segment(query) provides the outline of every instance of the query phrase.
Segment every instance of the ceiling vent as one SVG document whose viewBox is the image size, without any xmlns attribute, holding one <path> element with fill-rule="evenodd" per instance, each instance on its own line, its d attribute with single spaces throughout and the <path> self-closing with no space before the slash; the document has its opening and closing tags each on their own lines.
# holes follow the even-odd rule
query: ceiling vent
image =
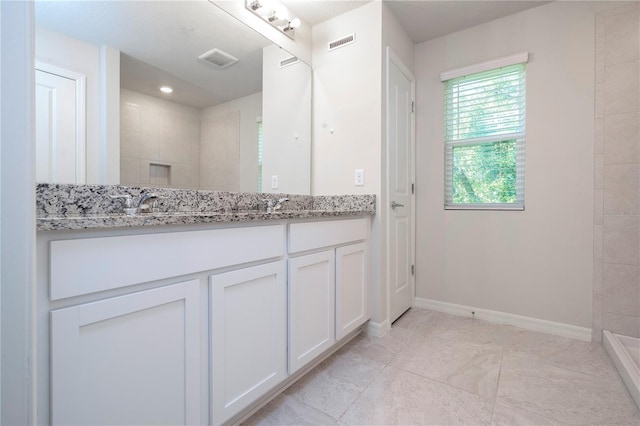
<svg viewBox="0 0 640 426">
<path fill-rule="evenodd" d="M 202 61 L 215 66 L 218 68 L 225 68 L 239 61 L 239 59 L 217 48 L 215 48 L 199 56 L 198 59 Z"/>
<path fill-rule="evenodd" d="M 347 36 L 341 38 L 337 40 L 330 42 L 328 46 L 328 50 L 330 51 L 355 43 L 355 33 L 354 33 Z"/>
<path fill-rule="evenodd" d="M 281 61 L 280 62 L 280 68 L 283 68 L 287 66 L 295 64 L 299 62 L 299 60 L 297 57 L 293 56 L 290 57 Z"/>
</svg>

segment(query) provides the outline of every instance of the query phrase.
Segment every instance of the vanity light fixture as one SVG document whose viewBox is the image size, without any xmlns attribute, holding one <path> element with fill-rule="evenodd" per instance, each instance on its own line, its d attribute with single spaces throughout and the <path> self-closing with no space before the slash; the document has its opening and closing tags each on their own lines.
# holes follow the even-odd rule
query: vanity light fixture
<svg viewBox="0 0 640 426">
<path fill-rule="evenodd" d="M 257 16 L 293 40 L 295 33 L 295 28 L 299 28 L 301 24 L 300 18 L 290 18 L 288 12 L 283 6 L 278 4 L 274 1 L 266 0 L 246 0 L 245 7 Z"/>
<path fill-rule="evenodd" d="M 288 22 L 288 23 L 283 29 L 284 32 L 286 33 L 290 31 L 292 31 L 296 28 L 299 28 L 301 24 L 301 22 L 299 18 L 295 18 Z"/>
<path fill-rule="evenodd" d="M 160 91 L 161 91 L 168 94 L 173 92 L 173 89 L 171 87 L 167 86 L 162 86 L 161 88 L 160 86 Z"/>
</svg>

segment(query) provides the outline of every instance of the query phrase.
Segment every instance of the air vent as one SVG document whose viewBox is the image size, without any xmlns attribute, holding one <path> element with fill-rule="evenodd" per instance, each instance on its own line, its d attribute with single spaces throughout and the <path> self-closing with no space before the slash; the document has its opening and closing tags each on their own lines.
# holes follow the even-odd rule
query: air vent
<svg viewBox="0 0 640 426">
<path fill-rule="evenodd" d="M 199 56 L 198 59 L 202 61 L 215 66 L 218 68 L 225 68 L 239 61 L 239 59 L 217 48 L 215 48 Z"/>
<path fill-rule="evenodd" d="M 299 60 L 297 57 L 293 56 L 291 57 L 280 61 L 280 68 L 283 68 L 287 66 L 295 64 L 299 62 Z"/>
<path fill-rule="evenodd" d="M 328 46 L 328 50 L 331 51 L 336 49 L 342 47 L 346 46 L 355 42 L 355 33 L 354 33 L 347 36 L 341 38 L 337 40 L 330 42 Z"/>
</svg>

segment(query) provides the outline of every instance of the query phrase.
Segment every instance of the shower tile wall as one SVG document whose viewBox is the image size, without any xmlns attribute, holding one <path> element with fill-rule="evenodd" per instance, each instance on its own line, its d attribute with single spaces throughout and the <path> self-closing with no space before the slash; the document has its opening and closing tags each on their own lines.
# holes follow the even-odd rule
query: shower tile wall
<svg viewBox="0 0 640 426">
<path fill-rule="evenodd" d="M 231 112 L 203 117 L 201 128 L 200 177 L 200 189 L 236 192 L 240 190 L 239 164 L 240 160 L 240 111 Z"/>
<path fill-rule="evenodd" d="M 198 188 L 200 175 L 200 110 L 148 96 L 122 88 L 121 93 L 121 184 L 183 188 Z M 150 164 L 170 165 L 170 185 L 157 181 L 150 174 Z"/>
<path fill-rule="evenodd" d="M 596 97 L 595 101 L 594 230 L 593 340 L 601 341 L 603 329 L 640 338 L 640 89 L 640 10 L 638 1 L 596 15 Z"/>
</svg>

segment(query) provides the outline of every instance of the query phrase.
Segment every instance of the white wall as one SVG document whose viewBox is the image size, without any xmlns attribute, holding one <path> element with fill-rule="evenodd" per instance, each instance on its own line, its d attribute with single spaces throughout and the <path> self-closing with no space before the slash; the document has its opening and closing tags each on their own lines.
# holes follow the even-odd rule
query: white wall
<svg viewBox="0 0 640 426">
<path fill-rule="evenodd" d="M 382 9 L 380 1 L 371 3 L 314 26 L 312 30 L 313 36 L 313 113 L 312 138 L 311 195 L 372 194 L 381 195 L 382 129 Z M 379 213 L 373 218 L 372 233 L 370 311 L 372 322 L 383 323 L 387 317 L 387 303 L 381 261 L 384 257 Z M 356 33 L 356 43 L 328 52 L 328 43 L 353 33 Z M 365 186 L 354 186 L 354 169 L 365 169 Z M 380 212 L 380 199 L 378 198 L 378 212 Z"/>
<path fill-rule="evenodd" d="M 111 47 L 103 45 L 100 48 L 100 127 L 101 131 L 100 148 L 100 171 L 99 182 L 106 184 L 120 184 L 120 51 Z"/>
<path fill-rule="evenodd" d="M 556 2 L 417 45 L 415 51 L 417 86 L 417 265 L 417 297 L 516 314 L 591 328 L 591 293 L 593 261 L 593 198 L 594 56 L 594 12 L 600 6 L 594 3 Z M 531 53 L 527 69 L 527 121 L 525 181 L 525 211 L 444 211 L 443 206 L 443 85 L 438 78 L 441 72 L 524 51 Z"/>
<path fill-rule="evenodd" d="M 386 235 L 385 224 L 387 209 L 385 189 L 386 157 L 386 109 L 384 95 L 386 72 L 386 47 L 390 46 L 411 71 L 414 65 L 413 43 L 385 5 L 380 2 L 372 2 L 313 27 L 313 127 L 312 160 L 312 195 L 367 193 L 377 195 L 377 211 L 372 224 L 372 267 L 370 300 L 372 321 L 382 323 L 388 319 L 386 269 Z M 327 46 L 329 42 L 356 32 L 356 43 L 328 52 Z M 354 186 L 354 169 L 365 169 L 365 186 Z"/>
<path fill-rule="evenodd" d="M 119 91 L 106 93 L 106 91 L 119 86 L 119 52 L 115 49 L 93 45 L 40 27 L 36 28 L 35 51 L 36 60 L 78 73 L 86 76 L 86 183 L 93 184 L 118 183 L 119 171 L 118 164 L 119 160 L 118 149 L 119 142 L 117 128 Z"/>
<path fill-rule="evenodd" d="M 263 179 L 262 191 L 274 193 L 310 194 L 311 189 L 310 176 L 311 158 L 311 113 L 312 75 L 310 67 L 302 61 L 280 68 L 280 61 L 291 58 L 291 54 L 275 45 L 271 45 L 263 48 L 263 167 L 262 171 Z M 278 188 L 272 188 L 272 176 L 278 176 Z"/>
<path fill-rule="evenodd" d="M 381 90 L 382 86 L 381 63 L 381 6 L 379 2 L 373 2 L 313 27 L 313 104 L 312 195 L 378 193 L 381 185 L 380 167 L 381 161 Z M 329 52 L 327 48 L 329 42 L 356 32 L 356 43 Z M 365 169 L 365 186 L 354 186 L 354 169 Z"/>
<path fill-rule="evenodd" d="M 0 184 L 0 212 L 1 256 L 0 261 L 1 339 L 0 424 L 13 425 L 38 423 L 32 395 L 35 377 L 33 364 L 31 309 L 33 302 L 35 275 L 35 171 L 34 94 L 33 45 L 33 2 L 0 2 L 1 101 L 0 108 Z"/>
<path fill-rule="evenodd" d="M 258 174 L 258 131 L 257 122 L 258 118 L 262 116 L 262 91 L 254 94 L 211 107 L 202 110 L 201 119 L 203 123 L 215 116 L 224 115 L 233 112 L 239 112 L 239 191 L 244 192 L 257 192 Z"/>
<path fill-rule="evenodd" d="M 382 37 L 383 49 L 389 46 L 409 70 L 413 72 L 414 68 L 414 44 L 407 34 L 402 26 L 397 20 L 384 2 L 382 8 Z M 385 62 L 383 60 L 383 72 L 386 67 L 384 67 Z"/>
</svg>

